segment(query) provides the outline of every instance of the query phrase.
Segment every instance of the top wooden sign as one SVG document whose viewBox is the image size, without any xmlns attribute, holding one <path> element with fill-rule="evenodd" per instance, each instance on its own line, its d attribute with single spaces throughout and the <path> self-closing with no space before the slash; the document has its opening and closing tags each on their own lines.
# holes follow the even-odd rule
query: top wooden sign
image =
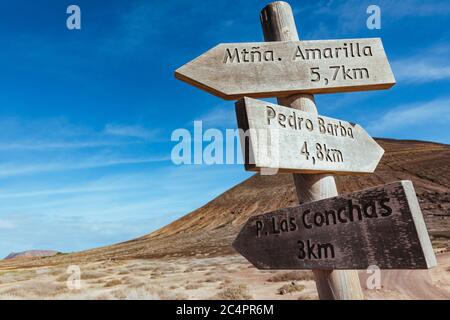
<svg viewBox="0 0 450 320">
<path fill-rule="evenodd" d="M 314 94 L 388 89 L 396 83 L 381 42 L 379 38 L 364 39 L 276 42 L 221 44 L 175 71 L 176 78 L 209 92 L 224 99 L 231 100 L 236 100 L 245 96 L 259 98 L 290 95 L 301 93 L 307 93 Z"/>
</svg>

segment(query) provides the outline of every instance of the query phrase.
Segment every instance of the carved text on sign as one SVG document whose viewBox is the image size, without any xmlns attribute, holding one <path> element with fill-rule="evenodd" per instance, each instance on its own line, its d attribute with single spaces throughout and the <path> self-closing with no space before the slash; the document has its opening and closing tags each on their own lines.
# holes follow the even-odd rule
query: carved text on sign
<svg viewBox="0 0 450 320">
<path fill-rule="evenodd" d="M 177 70 L 174 75 L 179 79 L 226 99 L 232 100 L 246 97 L 264 97 L 283 96 L 298 93 L 328 93 L 388 89 L 396 83 L 385 54 L 383 46 L 379 38 L 367 39 L 304 41 L 220 44 Z"/>
<path fill-rule="evenodd" d="M 251 217 L 243 228 L 233 244 L 234 248 L 260 269 L 365 269 L 371 265 L 376 265 L 383 269 L 422 269 L 431 268 L 436 265 L 436 260 L 412 183 L 408 181 L 401 181 L 377 187 L 284 209 Z"/>
</svg>

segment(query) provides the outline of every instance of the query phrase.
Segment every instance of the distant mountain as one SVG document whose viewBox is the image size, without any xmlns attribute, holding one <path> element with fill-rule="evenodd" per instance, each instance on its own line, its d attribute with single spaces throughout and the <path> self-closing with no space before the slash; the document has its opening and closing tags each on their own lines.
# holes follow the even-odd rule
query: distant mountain
<svg viewBox="0 0 450 320">
<path fill-rule="evenodd" d="M 41 257 L 53 256 L 59 253 L 57 252 L 59 251 L 49 250 L 28 250 L 30 251 L 25 251 L 17 253 L 13 252 L 11 253 L 6 257 L 3 259 L 7 260 L 19 258 Z"/>
<path fill-rule="evenodd" d="M 272 211 L 280 208 L 297 205 L 298 201 L 291 173 L 271 176 L 261 176 L 256 174 L 245 181 L 235 186 L 207 204 L 153 233 L 127 242 L 68 255 L 60 255 L 44 260 L 35 260 L 28 262 L 34 265 L 54 264 L 113 259 L 154 258 L 192 256 L 217 256 L 235 253 L 230 245 L 242 226 L 250 216 Z M 416 141 L 377 139 L 378 143 L 387 151 L 374 174 L 355 176 L 336 176 L 339 193 L 346 193 L 401 180 L 411 180 L 414 184 L 430 235 L 435 239 L 449 244 L 450 234 L 450 145 Z M 0 263 L 0 268 L 16 263 L 4 261 Z M 28 263 L 17 261 L 18 265 Z"/>
</svg>

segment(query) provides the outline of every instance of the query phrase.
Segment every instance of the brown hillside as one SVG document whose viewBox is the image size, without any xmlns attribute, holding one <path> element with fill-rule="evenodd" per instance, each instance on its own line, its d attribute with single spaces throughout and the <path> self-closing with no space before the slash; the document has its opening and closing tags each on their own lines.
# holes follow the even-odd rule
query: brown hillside
<svg viewBox="0 0 450 320">
<path fill-rule="evenodd" d="M 262 213 L 284 207 L 296 205 L 297 201 L 291 175 L 281 174 L 274 176 L 254 176 L 236 186 L 202 207 L 159 230 L 144 237 L 123 243 L 79 253 L 46 258 L 27 260 L 29 265 L 42 265 L 81 262 L 106 259 L 150 258 L 188 256 L 212 256 L 233 253 L 230 244 L 243 223 L 252 215 Z M 413 180 L 430 233 L 437 238 L 448 239 L 450 235 L 450 146 L 426 142 L 377 139 L 386 151 L 381 163 L 374 174 L 365 176 L 345 176 L 337 177 L 338 190 L 342 193 L 349 192 L 398 180 Z M 26 262 L 1 261 L 0 268 L 6 268 L 15 264 Z"/>
</svg>

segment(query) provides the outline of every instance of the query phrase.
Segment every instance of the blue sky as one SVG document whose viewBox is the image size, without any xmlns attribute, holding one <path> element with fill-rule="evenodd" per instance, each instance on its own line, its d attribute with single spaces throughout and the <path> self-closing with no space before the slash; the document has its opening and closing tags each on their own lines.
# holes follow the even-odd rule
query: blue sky
<svg viewBox="0 0 450 320">
<path fill-rule="evenodd" d="M 235 128 L 234 102 L 226 102 L 179 81 L 173 77 L 174 70 L 219 43 L 262 41 L 262 34 L 259 22 L 259 12 L 268 2 L 259 0 L 171 1 L 130 0 L 126 1 L 46 1 L 0 0 L 0 7 L 0 218 L 0 258 L 12 251 L 35 249 L 54 249 L 66 252 L 76 251 L 123 241 L 148 233 L 204 204 L 230 187 L 250 176 L 240 165 L 192 166 L 175 166 L 170 160 L 170 151 L 175 144 L 169 140 L 175 128 L 193 129 L 193 120 L 204 120 L 205 127 Z M 359 123 L 375 136 L 450 143 L 450 28 L 450 2 L 446 1 L 292 1 L 301 38 L 307 40 L 371 37 L 381 37 L 398 83 L 392 90 L 383 91 L 316 96 L 319 111 L 325 115 Z M 82 30 L 71 31 L 66 28 L 66 7 L 71 4 L 80 5 L 82 15 Z M 366 9 L 369 4 L 379 4 L 382 15 L 381 30 L 368 30 Z"/>
</svg>

